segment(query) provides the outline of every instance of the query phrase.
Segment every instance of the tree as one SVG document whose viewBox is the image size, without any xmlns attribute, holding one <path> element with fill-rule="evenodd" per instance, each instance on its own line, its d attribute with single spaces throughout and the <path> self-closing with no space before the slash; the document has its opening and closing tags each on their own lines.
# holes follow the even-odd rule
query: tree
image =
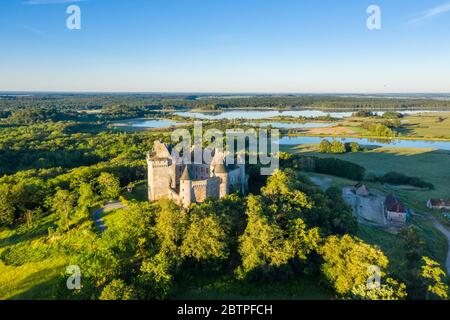
<svg viewBox="0 0 450 320">
<path fill-rule="evenodd" d="M 144 299 L 166 299 L 173 281 L 173 270 L 177 263 L 167 252 L 161 251 L 150 259 L 144 260 L 141 266 L 141 270 L 142 274 L 138 276 L 138 286 L 139 298 Z"/>
<path fill-rule="evenodd" d="M 427 286 L 427 292 L 426 296 L 428 300 L 430 293 L 435 296 L 442 299 L 448 299 L 448 292 L 449 288 L 445 283 L 443 279 L 446 279 L 446 274 L 441 268 L 439 263 L 425 256 L 422 258 L 423 262 L 421 276 L 421 277 L 425 282 Z"/>
<path fill-rule="evenodd" d="M 58 190 L 55 195 L 52 202 L 52 211 L 57 214 L 60 218 L 59 223 L 59 227 L 63 230 L 68 230 L 70 223 L 70 214 L 74 212 L 74 197 L 69 191 L 65 190 Z"/>
<path fill-rule="evenodd" d="M 289 231 L 289 237 L 290 245 L 292 248 L 294 257 L 303 260 L 307 260 L 307 255 L 313 251 L 318 251 L 321 238 L 319 232 L 319 228 L 313 228 L 308 230 L 306 225 L 302 219 L 296 219 L 292 224 Z"/>
<path fill-rule="evenodd" d="M 420 261 L 426 248 L 426 243 L 421 239 L 418 228 L 414 226 L 410 226 L 402 229 L 399 233 L 399 235 L 405 242 L 406 256 L 409 263 L 412 269 L 414 265 L 417 265 L 417 262 Z"/>
<path fill-rule="evenodd" d="M 323 139 L 319 145 L 319 152 L 322 153 L 329 153 L 331 149 L 331 144 L 328 140 L 324 139 L 324 141 Z"/>
<path fill-rule="evenodd" d="M 33 221 L 33 217 L 34 215 L 32 210 L 27 210 L 24 215 L 27 227 L 30 228 L 32 227 Z"/>
<path fill-rule="evenodd" d="M 302 219 L 298 218 L 290 221 L 285 228 L 278 224 L 271 216 L 267 214 L 267 210 L 261 197 L 251 195 L 248 197 L 247 212 L 247 226 L 243 234 L 240 238 L 240 243 L 239 250 L 242 260 L 242 264 L 238 271 L 238 276 L 242 278 L 248 273 L 254 270 L 259 269 L 267 272 L 275 267 L 279 267 L 286 264 L 292 259 L 296 258 L 301 260 L 305 260 L 310 252 L 318 248 L 319 237 L 319 233 L 317 228 L 308 230 Z"/>
<path fill-rule="evenodd" d="M 28 210 L 33 210 L 37 208 L 42 205 L 42 200 L 47 198 L 50 194 L 48 186 L 42 179 L 33 177 L 35 178 L 29 178 L 19 179 L 16 183 L 12 185 L 10 190 L 11 194 L 11 200 L 15 205 L 17 211 L 21 214 L 25 213 Z"/>
<path fill-rule="evenodd" d="M 262 268 L 266 269 L 270 267 L 278 267 L 287 263 L 292 256 L 292 250 L 287 244 L 284 238 L 282 229 L 276 224 L 270 221 L 264 214 L 264 206 L 260 197 L 250 195 L 248 198 L 248 206 L 247 211 L 248 219 L 247 226 L 244 233 L 240 238 L 240 245 L 239 249 L 242 259 L 242 266 L 239 271 L 239 276 L 244 278 L 245 274 L 257 268 Z"/>
<path fill-rule="evenodd" d="M 184 236 L 185 236 L 188 223 L 186 212 L 171 201 L 159 201 L 159 209 L 156 215 L 156 222 L 154 226 L 154 231 L 157 237 L 160 252 L 169 255 L 171 259 L 181 264 L 181 247 Z"/>
<path fill-rule="evenodd" d="M 330 231 L 334 234 L 355 234 L 357 230 L 357 219 L 353 215 L 352 209 L 344 200 L 342 196 L 342 192 L 339 188 L 335 187 L 331 187 L 326 191 L 326 195 L 328 199 L 328 220 L 330 223 Z M 324 219 L 327 215 L 323 211 L 318 214 L 325 215 Z M 325 224 L 322 229 L 326 228 Z"/>
<path fill-rule="evenodd" d="M 386 282 L 375 288 L 370 288 L 365 284 L 361 284 L 354 287 L 351 291 L 351 298 L 357 300 L 401 300 L 407 298 L 406 287 L 404 284 L 400 283 L 393 279 L 387 277 Z"/>
<path fill-rule="evenodd" d="M 219 218 L 213 214 L 203 215 L 196 213 L 191 213 L 189 217 L 189 226 L 187 229 L 183 242 L 181 250 L 183 256 L 195 258 L 196 260 L 219 259 L 223 259 L 227 257 L 226 242 L 226 234 L 220 224 Z"/>
<path fill-rule="evenodd" d="M 14 222 L 15 214 L 15 209 L 12 202 L 11 201 L 10 190 L 7 184 L 0 184 L 0 226 L 3 226 L 10 225 Z"/>
<path fill-rule="evenodd" d="M 261 188 L 262 200 L 266 203 L 271 215 L 276 219 L 274 220 L 283 227 L 290 221 L 300 217 L 301 214 L 305 211 L 312 208 L 312 204 L 306 194 L 298 190 L 295 180 L 295 173 L 291 171 L 287 170 L 286 171 L 276 170 L 274 174 L 268 179 L 266 186 Z"/>
<path fill-rule="evenodd" d="M 330 282 L 338 294 L 343 295 L 349 294 L 353 288 L 366 283 L 368 279 L 368 271 L 370 266 L 376 266 L 382 269 L 387 267 L 388 263 L 388 259 L 379 248 L 365 243 L 361 240 L 348 235 L 340 236 L 331 236 L 326 239 L 325 244 L 321 247 L 319 252 L 322 256 L 324 260 L 322 267 L 322 271 L 326 277 Z"/>
<path fill-rule="evenodd" d="M 345 145 L 341 142 L 336 140 L 332 140 L 334 141 L 331 143 L 330 151 L 331 153 L 342 154 L 346 152 L 346 150 Z"/>
<path fill-rule="evenodd" d="M 349 152 L 356 153 L 361 151 L 361 145 L 360 147 L 359 143 L 355 142 L 350 142 L 348 145 L 349 149 Z"/>
<path fill-rule="evenodd" d="M 114 175 L 106 172 L 102 172 L 98 178 L 97 180 L 98 182 L 100 193 L 105 200 L 113 200 L 117 198 L 119 196 L 120 192 L 120 183 L 118 178 Z"/>
<path fill-rule="evenodd" d="M 131 300 L 135 298 L 134 296 L 134 292 L 133 287 L 132 287 L 128 285 L 122 280 L 116 280 L 116 279 L 112 281 L 106 286 L 105 286 L 99 298 L 101 300 Z"/>
<path fill-rule="evenodd" d="M 78 206 L 83 207 L 92 207 L 95 201 L 95 194 L 90 184 L 86 183 L 82 183 L 79 187 L 78 191 L 79 195 L 78 202 Z"/>
</svg>

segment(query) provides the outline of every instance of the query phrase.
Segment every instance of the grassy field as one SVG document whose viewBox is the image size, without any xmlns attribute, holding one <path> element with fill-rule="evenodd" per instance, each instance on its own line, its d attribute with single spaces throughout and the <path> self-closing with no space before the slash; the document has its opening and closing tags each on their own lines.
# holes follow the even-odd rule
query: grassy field
<svg viewBox="0 0 450 320">
<path fill-rule="evenodd" d="M 401 126 L 398 130 L 399 136 L 412 138 L 435 139 L 450 139 L 450 112 L 444 112 L 440 113 L 425 113 L 418 115 L 406 115 L 401 120 Z M 382 122 L 386 119 L 357 118 L 354 117 L 350 118 L 346 118 L 338 122 L 339 125 L 355 131 L 358 135 L 369 135 L 368 131 L 360 127 L 363 122 L 372 121 Z"/>
<path fill-rule="evenodd" d="M 126 191 L 123 192 L 123 196 L 126 200 L 147 201 L 148 199 L 147 182 L 145 181 L 139 181 L 141 182 L 136 183 L 134 187 L 132 192 L 130 193 Z"/>
<path fill-rule="evenodd" d="M 405 117 L 402 121 L 402 130 L 399 131 L 403 135 L 419 137 L 430 138 L 441 138 L 450 139 L 450 113 L 446 112 L 447 113 L 443 113 L 433 114 L 432 113 L 417 115 L 413 115 Z"/>
<path fill-rule="evenodd" d="M 55 279 L 64 270 L 67 265 L 67 261 L 62 257 L 54 257 L 56 258 L 47 259 L 37 262 L 27 263 L 17 267 L 13 266 L 7 266 L 2 262 L 0 260 L 0 300 L 11 299 L 48 299 L 51 295 Z"/>
<path fill-rule="evenodd" d="M 4 229 L 0 230 L 0 255 L 7 250 L 17 250 L 18 254 L 17 257 L 24 261 L 18 265 L 7 265 L 0 259 L 0 300 L 9 299 L 44 299 L 50 297 L 53 284 L 58 274 L 62 272 L 67 265 L 67 259 L 63 255 L 40 258 L 39 254 L 46 245 L 43 240 L 46 236 L 47 228 L 52 224 L 54 217 L 48 216 L 31 229 L 17 228 L 12 230 L 8 229 Z"/>
<path fill-rule="evenodd" d="M 283 147 L 282 151 L 322 157 L 330 157 L 350 161 L 365 167 L 368 174 L 382 175 L 392 170 L 410 176 L 419 177 L 434 184 L 436 190 L 427 190 L 417 189 L 401 186 L 389 186 L 374 182 L 367 182 L 369 189 L 376 189 L 385 193 L 393 192 L 419 215 L 412 217 L 411 223 L 418 227 L 422 238 L 426 243 L 427 254 L 443 264 L 446 257 L 448 244 L 446 239 L 433 225 L 432 215 L 439 215 L 426 207 L 426 200 L 432 197 L 450 199 L 450 170 L 448 170 L 448 164 L 450 160 L 450 152 L 441 150 L 396 148 L 379 148 L 366 152 L 341 154 L 343 155 L 317 153 L 317 145 L 303 145 L 299 146 Z M 391 263 L 391 270 L 403 275 L 405 271 L 404 266 L 404 242 L 400 237 L 373 226 L 359 225 L 359 236 L 364 240 L 370 243 L 379 245 L 390 259 Z M 351 185 L 357 182 L 333 176 L 312 173 L 308 175 L 319 178 L 327 183 L 326 187 L 333 186 L 342 187 Z"/>
</svg>

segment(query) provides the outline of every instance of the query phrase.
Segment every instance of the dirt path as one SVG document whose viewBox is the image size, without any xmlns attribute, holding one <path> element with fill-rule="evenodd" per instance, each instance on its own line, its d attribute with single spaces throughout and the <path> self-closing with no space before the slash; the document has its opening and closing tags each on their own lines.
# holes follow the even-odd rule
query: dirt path
<svg viewBox="0 0 450 320">
<path fill-rule="evenodd" d="M 121 202 L 111 202 L 106 204 L 103 208 L 97 209 L 93 214 L 93 219 L 100 232 L 101 232 L 105 231 L 107 227 L 104 224 L 102 217 L 103 213 L 113 210 L 125 208 L 127 207 Z"/>
<path fill-rule="evenodd" d="M 435 220 L 434 222 L 437 229 L 441 232 L 447 237 L 448 245 L 448 251 L 446 261 L 446 266 L 447 272 L 450 276 L 450 231 L 439 222 Z"/>
</svg>

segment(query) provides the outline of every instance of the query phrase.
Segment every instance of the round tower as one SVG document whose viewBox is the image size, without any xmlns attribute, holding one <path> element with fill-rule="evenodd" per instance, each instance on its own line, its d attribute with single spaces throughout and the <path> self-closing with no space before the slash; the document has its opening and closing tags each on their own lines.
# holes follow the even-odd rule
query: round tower
<svg viewBox="0 0 450 320">
<path fill-rule="evenodd" d="M 192 177 L 190 172 L 187 166 L 185 166 L 185 168 L 181 177 L 180 178 L 180 196 L 182 201 L 182 205 L 186 208 L 188 208 L 193 201 L 192 196 L 193 195 L 192 188 Z"/>
<path fill-rule="evenodd" d="M 224 164 L 222 163 L 215 165 L 214 170 L 214 172 L 215 176 L 220 178 L 221 180 L 219 190 L 219 197 L 222 198 L 228 194 L 229 194 L 229 188 L 228 173 Z"/>
</svg>

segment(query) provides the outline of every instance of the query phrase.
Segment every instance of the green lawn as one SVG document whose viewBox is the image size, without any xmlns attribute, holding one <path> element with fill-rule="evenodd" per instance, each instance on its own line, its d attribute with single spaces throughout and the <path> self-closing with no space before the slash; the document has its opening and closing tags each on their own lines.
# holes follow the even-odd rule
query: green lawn
<svg viewBox="0 0 450 320">
<path fill-rule="evenodd" d="M 20 266 L 7 266 L 2 262 L 0 260 L 0 300 L 11 299 L 48 299 L 51 295 L 53 286 L 58 275 L 64 270 L 67 265 L 67 261 L 62 257 L 56 257 L 36 262 L 26 263 Z"/>
<path fill-rule="evenodd" d="M 43 240 L 46 236 L 48 227 L 52 225 L 54 217 L 51 215 L 40 220 L 31 230 L 24 227 L 19 227 L 12 229 L 5 228 L 0 230 L 0 255 L 8 249 L 17 250 L 16 257 L 22 261 L 15 261 L 17 265 L 7 265 L 0 259 L 0 300 L 9 299 L 44 299 L 50 297 L 53 284 L 58 274 L 62 272 L 67 264 L 67 259 L 63 256 L 53 256 L 41 259 L 40 254 L 45 250 L 46 244 Z"/>
<path fill-rule="evenodd" d="M 126 200 L 135 200 L 140 202 L 147 201 L 148 199 L 148 195 L 147 182 L 145 181 L 141 181 L 137 183 L 136 183 L 134 187 L 132 192 L 130 193 L 125 190 L 124 189 L 123 196 Z"/>
</svg>

